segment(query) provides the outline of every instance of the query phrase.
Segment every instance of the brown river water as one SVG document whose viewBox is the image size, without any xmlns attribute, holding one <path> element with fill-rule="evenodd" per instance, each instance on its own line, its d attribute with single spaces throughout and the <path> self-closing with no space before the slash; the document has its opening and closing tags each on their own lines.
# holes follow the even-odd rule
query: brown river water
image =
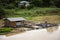
<svg viewBox="0 0 60 40">
<path fill-rule="evenodd" d="M 4 35 L 0 35 L 0 40 L 60 40 L 60 26 L 56 27 L 58 26 L 54 27 L 53 27 L 42 29 L 34 30 L 23 32 L 25 33 L 17 34 L 12 36 L 8 36 L 8 37 Z"/>
</svg>

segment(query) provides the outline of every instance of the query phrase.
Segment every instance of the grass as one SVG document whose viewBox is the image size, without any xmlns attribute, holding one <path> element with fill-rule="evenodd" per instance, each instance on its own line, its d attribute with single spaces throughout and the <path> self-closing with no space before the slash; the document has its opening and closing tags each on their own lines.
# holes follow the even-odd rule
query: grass
<svg viewBox="0 0 60 40">
<path fill-rule="evenodd" d="M 13 29 L 14 28 L 0 28 L 0 34 L 3 34 L 11 32 Z"/>
<path fill-rule="evenodd" d="M 36 7 L 29 10 L 27 9 L 5 9 L 5 13 L 7 14 L 7 17 L 31 17 L 38 16 L 51 15 L 55 15 L 53 14 L 58 15 L 60 15 L 60 10 L 60 8 L 42 8 Z M 55 14 L 50 13 L 51 11 L 54 12 L 55 11 L 59 12 L 59 13 L 53 13 Z"/>
</svg>

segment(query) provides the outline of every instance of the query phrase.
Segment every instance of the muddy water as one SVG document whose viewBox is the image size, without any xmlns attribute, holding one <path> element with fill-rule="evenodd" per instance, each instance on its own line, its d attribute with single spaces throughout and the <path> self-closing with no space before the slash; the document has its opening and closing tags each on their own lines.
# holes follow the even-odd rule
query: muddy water
<svg viewBox="0 0 60 40">
<path fill-rule="evenodd" d="M 5 35 L 0 35 L 0 40 L 4 40 L 6 37 Z"/>
<path fill-rule="evenodd" d="M 44 29 L 34 30 L 28 31 L 24 33 L 20 34 L 18 34 L 11 36 L 8 37 L 4 36 L 6 37 L 0 36 L 0 40 L 60 40 L 60 27 L 51 27 L 49 28 Z"/>
</svg>

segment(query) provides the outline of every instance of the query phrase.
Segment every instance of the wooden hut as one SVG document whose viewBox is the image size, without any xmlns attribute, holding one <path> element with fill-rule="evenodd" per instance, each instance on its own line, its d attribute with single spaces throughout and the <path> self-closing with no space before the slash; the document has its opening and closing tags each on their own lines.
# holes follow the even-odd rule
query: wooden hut
<svg viewBox="0 0 60 40">
<path fill-rule="evenodd" d="M 7 27 L 19 27 L 24 26 L 25 20 L 27 20 L 21 17 L 18 18 L 8 18 L 4 19 L 4 25 Z"/>
</svg>

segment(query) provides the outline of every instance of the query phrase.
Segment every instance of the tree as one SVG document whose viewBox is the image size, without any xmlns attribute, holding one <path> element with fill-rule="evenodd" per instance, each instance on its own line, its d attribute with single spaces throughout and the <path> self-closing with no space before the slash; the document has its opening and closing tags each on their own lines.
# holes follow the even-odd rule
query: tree
<svg viewBox="0 0 60 40">
<path fill-rule="evenodd" d="M 45 7 L 49 7 L 51 5 L 50 1 L 52 0 L 43 0 L 43 6 Z"/>
<path fill-rule="evenodd" d="M 6 14 L 5 14 L 3 9 L 0 8 L 0 19 L 5 17 Z"/>
<path fill-rule="evenodd" d="M 56 6 L 56 7 L 60 8 L 60 0 L 57 0 L 55 4 Z"/>
</svg>

